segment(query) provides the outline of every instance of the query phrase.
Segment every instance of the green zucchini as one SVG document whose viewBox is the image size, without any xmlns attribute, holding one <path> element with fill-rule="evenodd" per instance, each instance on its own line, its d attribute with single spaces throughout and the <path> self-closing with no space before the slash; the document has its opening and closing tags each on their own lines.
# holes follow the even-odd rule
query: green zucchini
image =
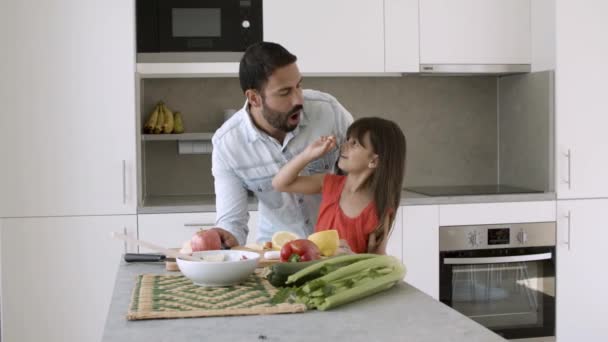
<svg viewBox="0 0 608 342">
<path fill-rule="evenodd" d="M 314 261 L 298 262 L 282 262 L 269 266 L 266 275 L 266 279 L 275 287 L 284 287 L 288 277 L 298 272 L 307 267 L 316 264 L 322 260 L 312 260 Z"/>
</svg>

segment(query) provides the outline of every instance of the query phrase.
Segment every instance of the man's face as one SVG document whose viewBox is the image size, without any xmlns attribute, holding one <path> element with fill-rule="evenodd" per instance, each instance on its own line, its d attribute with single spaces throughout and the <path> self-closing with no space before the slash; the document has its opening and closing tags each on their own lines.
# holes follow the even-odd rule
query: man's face
<svg viewBox="0 0 608 342">
<path fill-rule="evenodd" d="M 290 132 L 294 130 L 300 122 L 303 106 L 303 99 L 301 86 L 302 78 L 296 64 L 294 63 L 278 69 L 270 76 L 266 85 L 261 94 L 262 100 L 262 113 L 265 120 L 273 127 L 284 132 Z"/>
</svg>

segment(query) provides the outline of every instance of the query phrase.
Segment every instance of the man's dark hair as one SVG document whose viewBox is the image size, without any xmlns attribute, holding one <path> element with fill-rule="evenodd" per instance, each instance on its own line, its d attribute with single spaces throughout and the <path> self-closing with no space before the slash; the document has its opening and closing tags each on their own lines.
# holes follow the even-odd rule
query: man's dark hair
<svg viewBox="0 0 608 342">
<path fill-rule="evenodd" d="M 270 76 L 277 69 L 296 62 L 297 57 L 292 54 L 279 44 L 270 42 L 259 42 L 248 47 L 243 56 L 240 62 L 239 72 L 239 76 L 241 87 L 244 92 L 249 89 L 254 89 L 261 92 L 267 81 Z"/>
</svg>

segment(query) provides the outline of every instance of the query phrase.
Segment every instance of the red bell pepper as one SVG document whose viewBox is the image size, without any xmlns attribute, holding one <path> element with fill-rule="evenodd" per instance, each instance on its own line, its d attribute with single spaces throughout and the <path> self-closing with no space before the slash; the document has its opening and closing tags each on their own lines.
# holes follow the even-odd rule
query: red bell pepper
<svg viewBox="0 0 608 342">
<path fill-rule="evenodd" d="M 283 245 L 280 252 L 280 258 L 282 262 L 290 262 L 309 261 L 319 259 L 321 258 L 321 253 L 319 249 L 312 241 L 305 239 L 296 239 L 298 240 L 293 240 Z"/>
</svg>

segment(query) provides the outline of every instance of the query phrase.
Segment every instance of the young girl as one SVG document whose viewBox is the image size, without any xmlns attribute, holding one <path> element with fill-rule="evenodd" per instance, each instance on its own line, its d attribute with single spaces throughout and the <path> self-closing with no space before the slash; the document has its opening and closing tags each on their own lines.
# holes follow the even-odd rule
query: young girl
<svg viewBox="0 0 608 342">
<path fill-rule="evenodd" d="M 310 162 L 324 155 L 336 147 L 336 140 L 334 136 L 322 137 L 312 143 L 302 152 L 285 165 L 274 178 L 272 184 L 277 191 L 309 194 L 322 193 L 322 200 L 315 232 L 333 229 L 338 231 L 340 238 L 346 240 L 351 250 L 356 253 L 370 252 L 384 254 L 390 231 L 400 199 L 401 189 L 405 166 L 406 148 L 405 136 L 399 127 L 394 122 L 380 118 L 369 117 L 356 120 L 347 130 L 347 140 L 340 148 L 338 167 L 347 175 L 321 174 L 302 176 L 298 175 Z"/>
</svg>

